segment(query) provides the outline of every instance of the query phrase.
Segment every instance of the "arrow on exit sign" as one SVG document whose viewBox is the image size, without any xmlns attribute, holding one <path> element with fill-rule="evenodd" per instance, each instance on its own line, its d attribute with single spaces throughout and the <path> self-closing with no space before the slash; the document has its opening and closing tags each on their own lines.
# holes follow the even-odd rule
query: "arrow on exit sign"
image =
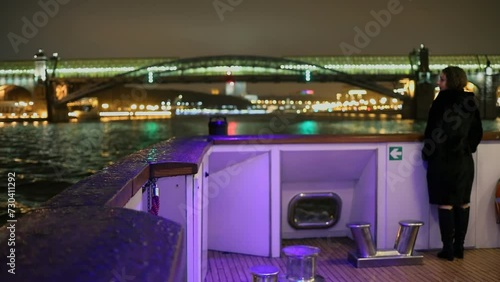
<svg viewBox="0 0 500 282">
<path fill-rule="evenodd" d="M 398 147 L 389 147 L 389 160 L 402 160 L 403 152 L 403 148 L 400 146 L 396 146 Z"/>
</svg>

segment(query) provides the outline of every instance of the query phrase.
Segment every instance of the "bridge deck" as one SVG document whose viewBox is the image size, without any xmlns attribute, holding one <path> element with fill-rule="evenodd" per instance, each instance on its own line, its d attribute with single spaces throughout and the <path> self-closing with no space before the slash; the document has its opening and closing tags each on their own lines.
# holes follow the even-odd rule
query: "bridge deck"
<svg viewBox="0 0 500 282">
<path fill-rule="evenodd" d="M 177 65 L 186 59 L 171 57 L 163 58 L 128 58 L 118 59 L 114 58 L 90 59 L 62 59 L 58 64 L 56 77 L 61 78 L 85 78 L 110 77 L 148 66 L 159 64 L 170 65 L 167 61 Z M 408 74 L 410 64 L 408 55 L 376 56 L 305 56 L 283 57 L 284 60 L 296 60 L 337 70 L 351 74 Z M 476 72 L 485 68 L 487 60 L 491 61 L 491 66 L 496 72 L 500 71 L 500 55 L 489 54 L 491 55 L 429 55 L 430 70 L 437 71 L 448 65 L 456 65 L 460 66 L 469 72 Z M 34 63 L 31 59 L 22 61 L 6 61 L 0 62 L 0 77 L 8 76 L 29 77 L 33 76 Z M 210 57 L 191 58 L 191 60 L 199 59 L 200 65 L 210 64 Z M 229 61 L 228 66 L 240 65 L 242 61 Z M 250 59 L 245 65 L 250 66 L 254 65 Z"/>
</svg>

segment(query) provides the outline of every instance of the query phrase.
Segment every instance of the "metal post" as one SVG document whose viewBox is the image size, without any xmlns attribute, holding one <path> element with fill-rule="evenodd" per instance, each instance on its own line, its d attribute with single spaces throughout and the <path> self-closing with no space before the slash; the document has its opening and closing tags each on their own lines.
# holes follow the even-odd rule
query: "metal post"
<svg viewBox="0 0 500 282">
<path fill-rule="evenodd" d="M 257 265 L 259 266 L 254 266 L 250 268 L 250 272 L 252 273 L 252 282 L 277 282 L 278 280 L 278 275 L 279 271 L 278 268 L 270 265 Z"/>
<path fill-rule="evenodd" d="M 399 222 L 400 226 L 396 237 L 395 244 L 394 248 L 401 254 L 408 255 L 412 255 L 417 236 L 419 229 L 423 224 L 423 222 L 419 221 L 408 220 L 404 220 Z"/>
<path fill-rule="evenodd" d="M 321 250 L 317 247 L 298 245 L 290 246 L 283 248 L 283 252 L 287 257 L 287 271 L 286 275 L 287 281 L 306 282 L 311 282 L 316 281 L 316 258 Z"/>
<path fill-rule="evenodd" d="M 358 256 L 364 258 L 374 256 L 376 255 L 376 250 L 372 238 L 370 230 L 370 224 L 363 222 L 355 222 L 353 223 L 348 223 L 347 225 L 351 230 L 357 248 L 357 252 Z"/>
</svg>

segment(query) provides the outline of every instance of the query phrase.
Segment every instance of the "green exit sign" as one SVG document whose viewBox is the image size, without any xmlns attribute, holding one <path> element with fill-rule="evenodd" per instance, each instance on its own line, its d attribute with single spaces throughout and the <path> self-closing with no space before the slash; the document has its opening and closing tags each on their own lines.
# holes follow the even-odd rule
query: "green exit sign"
<svg viewBox="0 0 500 282">
<path fill-rule="evenodd" d="M 400 146 L 395 146 L 393 147 L 389 147 L 389 160 L 402 160 L 403 154 L 403 148 Z"/>
</svg>

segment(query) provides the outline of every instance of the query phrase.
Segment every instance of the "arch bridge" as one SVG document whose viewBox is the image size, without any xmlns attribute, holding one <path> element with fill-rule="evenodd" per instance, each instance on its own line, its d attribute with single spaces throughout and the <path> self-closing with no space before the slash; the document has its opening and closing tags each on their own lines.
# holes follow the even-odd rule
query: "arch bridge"
<svg viewBox="0 0 500 282">
<path fill-rule="evenodd" d="M 311 76 L 311 80 L 318 82 L 341 82 L 369 90 L 391 97 L 403 100 L 411 99 L 410 97 L 401 95 L 386 87 L 379 85 L 376 81 L 394 81 L 409 76 L 408 74 L 374 73 L 370 74 L 364 73 L 354 74 L 337 70 L 331 67 L 294 59 L 258 56 L 238 55 L 225 55 L 223 56 L 199 57 L 166 61 L 142 67 L 110 77 L 102 78 L 96 83 L 80 89 L 59 100 L 58 103 L 67 103 L 101 90 L 121 84 L 129 83 L 148 84 L 183 83 L 205 83 L 224 82 L 231 80 L 246 82 L 307 82 L 306 76 Z"/>
<path fill-rule="evenodd" d="M 377 82 L 396 82 L 404 78 L 419 80 L 416 75 L 420 62 L 411 56 L 369 56 L 275 57 L 240 55 L 224 55 L 189 58 L 109 59 L 87 60 L 61 60 L 51 76 L 49 71 L 49 84 L 56 89 L 64 89 L 51 100 L 58 105 L 63 105 L 104 89 L 123 84 L 150 84 L 226 82 L 230 80 L 250 82 L 307 82 L 306 76 L 310 75 L 310 82 L 342 82 L 410 103 L 413 98 L 407 94 L 395 93 L 393 89 L 382 86 Z M 480 88 L 485 86 L 484 78 L 485 70 L 488 65 L 494 75 L 500 71 L 500 55 L 465 55 L 463 56 L 429 56 L 429 65 L 426 79 L 430 81 L 443 68 L 449 65 L 458 65 L 467 71 L 470 80 Z M 32 90 L 37 86 L 33 79 L 33 61 L 22 61 L 20 62 L 3 62 L 0 66 L 0 85 L 17 85 Z"/>
</svg>

